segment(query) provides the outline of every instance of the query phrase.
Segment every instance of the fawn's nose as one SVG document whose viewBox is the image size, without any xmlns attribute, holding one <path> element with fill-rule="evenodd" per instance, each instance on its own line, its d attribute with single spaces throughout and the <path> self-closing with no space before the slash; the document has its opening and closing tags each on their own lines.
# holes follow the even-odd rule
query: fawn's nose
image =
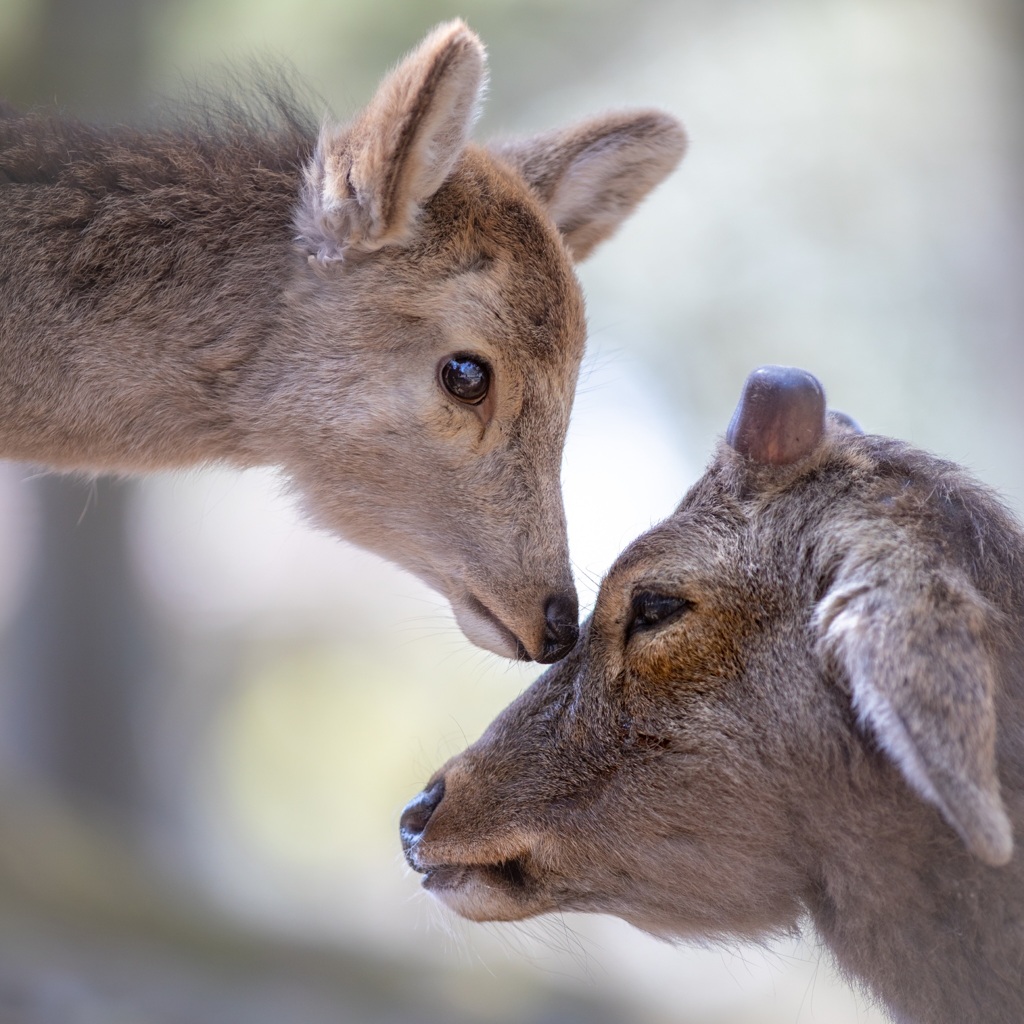
<svg viewBox="0 0 1024 1024">
<path fill-rule="evenodd" d="M 571 651 L 579 637 L 578 617 L 579 613 L 577 595 L 573 592 L 554 595 L 548 601 L 545 607 L 545 616 L 546 620 L 543 651 L 536 661 L 546 664 L 558 661 Z"/>
<path fill-rule="evenodd" d="M 444 779 L 440 778 L 413 798 L 404 809 L 400 819 L 400 836 L 404 854 L 408 863 L 416 870 L 421 870 L 414 861 L 413 855 L 415 848 L 433 813 L 444 797 L 445 788 Z"/>
</svg>

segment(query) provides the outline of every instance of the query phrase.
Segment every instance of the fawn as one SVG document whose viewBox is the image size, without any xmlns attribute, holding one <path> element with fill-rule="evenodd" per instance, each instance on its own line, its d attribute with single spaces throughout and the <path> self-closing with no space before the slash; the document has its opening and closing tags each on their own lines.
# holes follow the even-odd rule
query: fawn
<svg viewBox="0 0 1024 1024">
<path fill-rule="evenodd" d="M 212 463 L 279 466 L 298 490 L 311 520 L 408 568 L 447 597 L 468 638 L 500 654 L 551 662 L 576 642 L 578 607 L 569 562 L 559 478 L 562 449 L 585 339 L 584 305 L 573 264 L 589 254 L 679 162 L 686 140 L 675 118 L 651 110 L 613 113 L 528 139 L 484 147 L 468 141 L 485 82 L 485 51 L 476 35 L 456 20 L 438 27 L 382 83 L 367 108 L 350 123 L 315 126 L 279 92 L 264 100 L 265 113 L 247 117 L 238 105 L 160 129 L 96 128 L 46 113 L 0 110 L 0 456 L 66 470 L 125 473 Z"/>
</svg>

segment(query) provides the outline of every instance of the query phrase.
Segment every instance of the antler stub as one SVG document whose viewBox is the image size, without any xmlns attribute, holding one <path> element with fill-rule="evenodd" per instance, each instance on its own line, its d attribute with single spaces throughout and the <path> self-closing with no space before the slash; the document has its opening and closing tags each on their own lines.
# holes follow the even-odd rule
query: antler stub
<svg viewBox="0 0 1024 1024">
<path fill-rule="evenodd" d="M 798 368 L 778 366 L 765 366 L 754 371 L 748 377 L 738 405 L 726 433 L 726 440 L 733 449 L 756 463 L 779 466 L 792 464 L 808 455 L 820 441 L 825 429 L 825 396 L 821 384 L 812 374 Z"/>
</svg>

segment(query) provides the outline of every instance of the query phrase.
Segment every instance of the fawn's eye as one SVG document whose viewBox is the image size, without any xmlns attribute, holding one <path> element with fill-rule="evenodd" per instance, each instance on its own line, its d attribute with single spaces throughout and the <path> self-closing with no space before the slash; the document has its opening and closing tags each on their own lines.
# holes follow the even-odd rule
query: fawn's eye
<svg viewBox="0 0 1024 1024">
<path fill-rule="evenodd" d="M 490 367 L 484 362 L 468 354 L 458 354 L 448 358 L 439 365 L 439 379 L 445 390 L 458 401 L 468 405 L 477 405 L 486 397 L 490 386 L 491 374 Z"/>
<path fill-rule="evenodd" d="M 632 603 L 630 620 L 627 629 L 627 638 L 636 633 L 662 626 L 676 619 L 694 606 L 692 601 L 686 599 L 653 592 L 641 591 L 634 595 Z"/>
</svg>

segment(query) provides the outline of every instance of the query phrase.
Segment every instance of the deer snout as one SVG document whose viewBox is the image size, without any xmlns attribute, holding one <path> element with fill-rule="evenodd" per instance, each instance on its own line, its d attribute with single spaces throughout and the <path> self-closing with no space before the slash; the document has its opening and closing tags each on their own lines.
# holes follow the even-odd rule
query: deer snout
<svg viewBox="0 0 1024 1024">
<path fill-rule="evenodd" d="M 548 664 L 558 661 L 571 651 L 577 642 L 579 634 L 578 619 L 578 600 L 575 592 L 552 595 L 545 606 L 545 629 L 543 650 L 536 660 L 541 663 Z"/>
<path fill-rule="evenodd" d="M 420 871 L 424 870 L 415 862 L 415 851 L 419 841 L 433 813 L 444 797 L 445 783 L 442 777 L 422 791 L 407 804 L 400 818 L 400 836 L 404 854 L 409 865 L 415 870 Z"/>
<path fill-rule="evenodd" d="M 400 837 L 408 866 L 423 876 L 421 886 L 445 905 L 469 920 L 514 920 L 549 908 L 550 904 L 542 901 L 533 864 L 537 837 L 511 822 L 503 799 L 479 785 L 474 768 L 458 758 L 445 768 L 444 775 L 429 785 L 406 806 L 400 818 Z"/>
<path fill-rule="evenodd" d="M 483 599 L 468 589 L 453 596 L 451 601 L 457 622 L 468 638 L 480 646 L 506 657 L 547 664 L 560 660 L 574 647 L 578 639 L 578 601 L 575 590 L 571 586 L 539 598 L 506 590 L 498 593 L 484 591 Z"/>
</svg>

